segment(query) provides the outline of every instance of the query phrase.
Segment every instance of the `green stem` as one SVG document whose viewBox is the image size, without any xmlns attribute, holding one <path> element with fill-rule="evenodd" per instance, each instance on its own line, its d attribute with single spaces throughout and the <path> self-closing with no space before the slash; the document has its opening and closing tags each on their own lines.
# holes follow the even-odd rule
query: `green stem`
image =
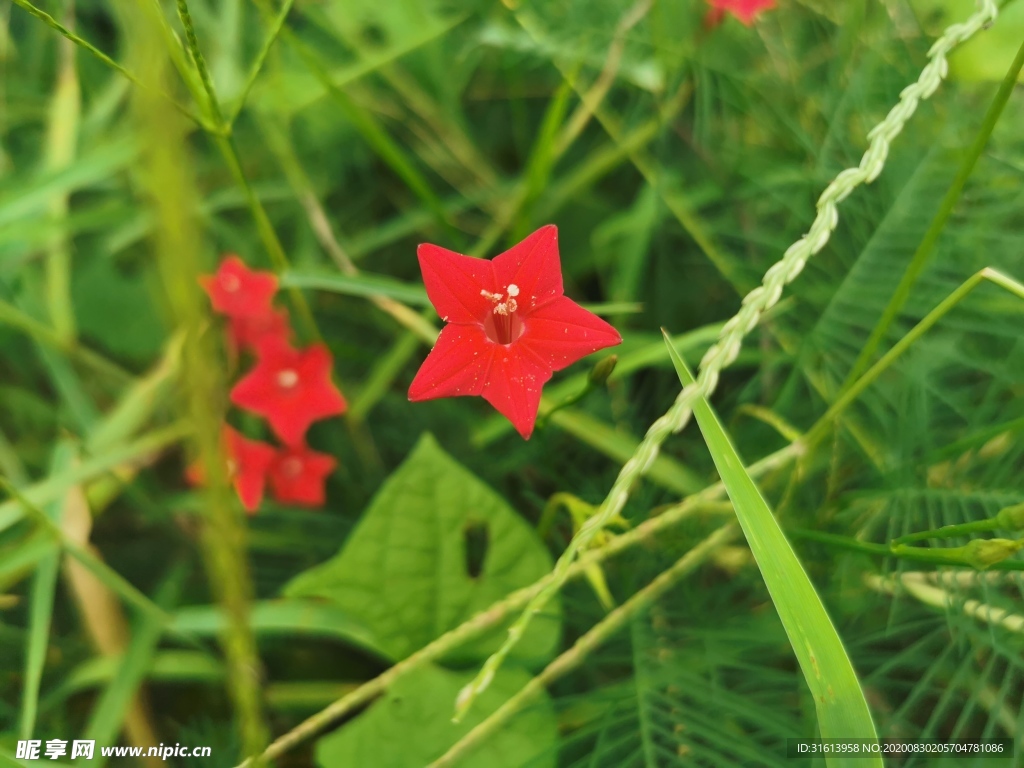
<svg viewBox="0 0 1024 768">
<path fill-rule="evenodd" d="M 353 419 L 364 420 L 377 402 L 388 392 L 392 384 L 408 362 L 420 348 L 422 341 L 416 334 L 407 331 L 401 334 L 388 351 L 381 355 L 363 382 L 362 388 L 353 399 L 348 410 Z"/>
<path fill-rule="evenodd" d="M 891 543 L 895 546 L 931 539 L 954 538 L 982 532 L 989 532 L 1002 529 L 1007 530 L 1019 530 L 1024 528 L 1024 503 L 1004 508 L 994 516 L 981 520 L 955 525 L 949 525 L 936 529 L 914 533 L 894 539 Z"/>
<path fill-rule="evenodd" d="M 907 544 L 935 539 L 942 539 L 955 538 L 977 533 L 991 532 L 1001 527 L 999 523 L 995 518 L 970 522 L 961 524 L 949 525 L 936 529 L 922 531 L 895 538 L 890 542 L 893 548 L 900 547 Z"/>
<path fill-rule="evenodd" d="M 226 136 L 216 136 L 216 142 L 236 182 L 242 190 L 255 221 L 258 233 L 275 271 L 280 274 L 289 269 L 290 265 L 284 249 L 262 204 L 245 175 L 233 140 Z M 289 299 L 297 313 L 302 324 L 304 333 L 313 341 L 321 341 L 322 338 L 306 298 L 299 288 L 292 287 L 287 290 Z"/>
<path fill-rule="evenodd" d="M 1024 63 L 1024 41 L 1016 55 L 984 117 L 982 124 L 959 168 L 953 182 L 940 203 L 940 207 L 913 256 L 881 318 L 869 337 L 842 387 L 844 393 L 868 366 L 871 359 L 906 302 L 913 287 L 932 255 L 939 238 L 1001 115 L 1016 85 Z"/>
<path fill-rule="evenodd" d="M 936 565 L 970 567 L 961 552 L 964 548 L 959 547 L 946 550 L 898 545 L 894 547 L 886 545 L 860 541 L 846 536 L 805 529 L 788 528 L 785 533 L 792 538 L 816 542 L 832 547 L 848 550 L 879 557 L 891 557 Z M 1011 571 L 1024 570 L 1024 561 L 1016 560 L 1004 560 L 986 567 L 991 570 L 1000 570 Z"/>
<path fill-rule="evenodd" d="M 543 429 L 554 414 L 564 409 L 572 406 L 580 402 L 596 388 L 594 384 L 588 379 L 584 386 L 577 392 L 568 396 L 558 403 L 551 407 L 537 418 L 535 426 L 538 430 Z"/>
</svg>

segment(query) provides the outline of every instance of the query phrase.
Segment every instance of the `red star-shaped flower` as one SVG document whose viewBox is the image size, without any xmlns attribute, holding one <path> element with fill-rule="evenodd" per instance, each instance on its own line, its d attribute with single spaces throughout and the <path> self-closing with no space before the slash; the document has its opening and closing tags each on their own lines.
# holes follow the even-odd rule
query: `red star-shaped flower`
<svg viewBox="0 0 1024 768">
<path fill-rule="evenodd" d="M 270 336 L 281 337 L 287 340 L 290 335 L 289 319 L 287 310 L 269 308 L 263 314 L 231 317 L 229 327 L 229 338 L 234 349 L 255 349 Z"/>
<path fill-rule="evenodd" d="M 250 440 L 226 424 L 222 430 L 223 449 L 227 460 L 227 468 L 228 476 L 244 506 L 250 513 L 255 512 L 262 500 L 267 475 L 277 455 L 275 449 L 269 445 L 258 441 Z M 198 461 L 186 468 L 186 478 L 192 485 L 202 485 L 205 481 L 205 472 L 202 462 Z"/>
<path fill-rule="evenodd" d="M 336 460 L 329 455 L 311 450 L 308 446 L 300 445 L 283 450 L 279 453 L 270 469 L 269 479 L 274 497 L 278 502 L 315 507 L 323 506 L 325 499 L 325 479 L 337 466 Z"/>
<path fill-rule="evenodd" d="M 270 303 L 277 289 L 277 280 L 273 273 L 249 270 L 243 261 L 236 255 L 232 254 L 222 261 L 215 275 L 200 277 L 200 283 L 210 297 L 214 310 L 233 318 L 258 316 L 271 312 Z"/>
<path fill-rule="evenodd" d="M 531 435 L 537 415 L 542 388 L 554 373 L 593 352 L 622 342 L 616 329 L 564 296 L 555 225 L 547 225 L 492 260 L 475 259 L 429 244 L 419 246 L 418 256 L 428 297 L 447 325 L 411 384 L 408 399 L 417 401 L 454 396 L 480 395 L 511 421 L 525 439 Z"/>
<path fill-rule="evenodd" d="M 303 350 L 295 350 L 284 338 L 271 336 L 264 339 L 258 348 L 256 366 L 231 390 L 230 399 L 236 405 L 264 416 L 281 440 L 291 446 L 300 445 L 309 426 L 317 420 L 344 413 L 347 407 L 346 401 L 331 379 L 332 356 L 324 344 L 315 344 Z"/>
<path fill-rule="evenodd" d="M 712 8 L 708 15 L 708 24 L 714 25 L 720 22 L 722 17 L 726 13 L 730 13 L 747 26 L 751 26 L 755 18 L 761 12 L 775 7 L 775 0 L 709 0 Z"/>
</svg>

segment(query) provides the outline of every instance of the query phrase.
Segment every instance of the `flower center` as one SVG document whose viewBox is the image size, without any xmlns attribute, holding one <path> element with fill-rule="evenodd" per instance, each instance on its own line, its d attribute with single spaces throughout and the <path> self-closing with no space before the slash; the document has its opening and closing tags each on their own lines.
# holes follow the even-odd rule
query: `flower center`
<svg viewBox="0 0 1024 768">
<path fill-rule="evenodd" d="M 228 293 L 234 293 L 238 291 L 241 285 L 241 281 L 236 275 L 230 274 L 226 274 L 222 276 L 221 281 L 222 286 Z"/>
<path fill-rule="evenodd" d="M 279 386 L 286 389 L 291 389 L 298 383 L 299 379 L 298 373 L 292 369 L 285 369 L 277 372 L 276 380 Z"/>
<path fill-rule="evenodd" d="M 237 462 L 233 459 L 228 458 L 227 463 L 227 469 L 228 477 L 232 478 L 236 475 L 238 470 L 238 466 Z"/>
<path fill-rule="evenodd" d="M 303 465 L 301 460 L 296 457 L 290 457 L 283 462 L 282 469 L 285 475 L 291 478 L 299 477 L 302 473 Z"/>
<path fill-rule="evenodd" d="M 518 313 L 518 307 L 517 298 L 521 289 L 515 284 L 509 284 L 506 288 L 504 293 L 493 293 L 481 289 L 481 295 L 491 301 L 493 305 L 491 313 L 484 319 L 484 326 L 485 332 L 490 340 L 498 344 L 507 345 L 512 343 L 522 335 L 523 331 L 522 319 Z"/>
</svg>

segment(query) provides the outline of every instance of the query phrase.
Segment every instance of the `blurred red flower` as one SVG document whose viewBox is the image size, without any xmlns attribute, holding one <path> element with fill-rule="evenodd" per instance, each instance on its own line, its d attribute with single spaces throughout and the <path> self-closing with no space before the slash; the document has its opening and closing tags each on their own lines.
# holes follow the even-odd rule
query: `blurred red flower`
<svg viewBox="0 0 1024 768">
<path fill-rule="evenodd" d="M 270 445 L 247 438 L 226 424 L 222 429 L 223 450 L 227 461 L 227 474 L 246 510 L 252 513 L 259 507 L 263 497 L 267 474 L 277 455 L 277 451 Z M 186 469 L 186 478 L 192 485 L 201 485 L 205 483 L 205 468 L 201 461 L 196 461 Z"/>
<path fill-rule="evenodd" d="M 775 0 L 708 0 L 712 7 L 708 14 L 707 19 L 708 24 L 712 26 L 720 22 L 725 13 L 729 13 L 749 27 L 760 12 L 771 9 L 775 7 Z"/>
<path fill-rule="evenodd" d="M 277 289 L 277 279 L 271 272 L 251 271 L 237 255 L 232 254 L 224 258 L 214 276 L 200 276 L 199 281 L 210 297 L 214 310 L 233 318 L 260 316 L 271 312 L 271 301 Z"/>
<path fill-rule="evenodd" d="M 471 258 L 428 243 L 419 247 L 418 256 L 428 296 L 446 326 L 410 386 L 409 400 L 418 401 L 455 396 L 481 396 L 508 418 L 526 440 L 533 432 L 543 386 L 555 371 L 560 370 L 592 352 L 621 343 L 621 337 L 612 326 L 564 296 L 555 225 L 547 225 L 492 260 Z"/>
<path fill-rule="evenodd" d="M 317 452 L 304 445 L 300 445 L 284 449 L 278 453 L 269 471 L 270 484 L 274 497 L 278 502 L 317 507 L 322 506 L 325 500 L 325 479 L 337 466 L 336 460 L 327 454 Z"/>
<path fill-rule="evenodd" d="M 348 406 L 331 379 L 333 359 L 322 343 L 300 351 L 290 345 L 291 330 L 288 311 L 271 306 L 279 283 L 273 273 L 250 270 L 237 255 L 231 254 L 224 258 L 215 274 L 198 278 L 217 312 L 227 316 L 229 323 L 229 349 L 233 357 L 241 348 L 256 351 L 257 365 L 231 390 L 231 402 L 265 417 L 276 434 L 290 447 L 279 452 L 272 446 L 245 438 L 227 425 L 223 429 L 224 449 L 228 459 L 228 473 L 246 509 L 252 513 L 261 504 L 268 473 L 276 500 L 312 506 L 324 504 L 324 480 L 337 464 L 333 457 L 310 450 L 303 442 L 309 425 L 319 419 L 343 413 Z M 186 469 L 186 477 L 193 485 L 203 482 L 203 467 L 197 462 Z"/>
<path fill-rule="evenodd" d="M 348 405 L 331 378 L 333 358 L 324 344 L 316 344 L 303 350 L 295 350 L 284 338 L 271 336 L 263 338 L 257 350 L 257 361 L 255 367 L 235 385 L 230 394 L 231 403 L 264 416 L 278 437 L 287 445 L 295 446 L 301 443 L 310 425 L 317 420 L 344 413 Z"/>
</svg>

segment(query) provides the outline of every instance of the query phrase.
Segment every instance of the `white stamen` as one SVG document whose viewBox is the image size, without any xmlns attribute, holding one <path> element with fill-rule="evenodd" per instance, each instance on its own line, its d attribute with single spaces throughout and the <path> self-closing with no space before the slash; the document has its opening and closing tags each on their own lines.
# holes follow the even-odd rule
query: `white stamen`
<svg viewBox="0 0 1024 768">
<path fill-rule="evenodd" d="M 296 385 L 299 379 L 297 372 L 291 369 L 286 369 L 278 372 L 276 379 L 279 386 L 286 388 L 290 388 Z"/>
<path fill-rule="evenodd" d="M 237 291 L 240 287 L 240 280 L 236 275 L 230 274 L 226 274 L 222 276 L 221 281 L 223 288 L 227 291 L 233 293 Z"/>
<path fill-rule="evenodd" d="M 511 298 L 504 302 L 497 304 L 493 309 L 493 314 L 506 315 L 511 314 L 517 310 L 517 302 Z"/>
<path fill-rule="evenodd" d="M 509 284 L 507 287 L 508 298 L 502 302 L 503 293 L 492 293 L 486 290 L 481 290 L 481 295 L 485 297 L 494 303 L 492 311 L 495 315 L 507 316 L 517 311 L 518 305 L 515 297 L 519 295 L 520 291 L 519 287 L 515 284 Z"/>
</svg>

